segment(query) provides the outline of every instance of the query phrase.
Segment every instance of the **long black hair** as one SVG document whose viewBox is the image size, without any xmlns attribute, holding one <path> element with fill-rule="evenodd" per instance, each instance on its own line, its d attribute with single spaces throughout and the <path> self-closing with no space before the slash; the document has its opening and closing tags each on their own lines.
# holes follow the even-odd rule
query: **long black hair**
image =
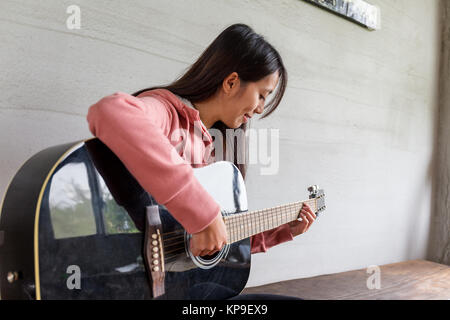
<svg viewBox="0 0 450 320">
<path fill-rule="evenodd" d="M 235 71 L 238 75 L 243 86 L 248 82 L 256 82 L 273 73 L 278 71 L 279 81 L 272 99 L 266 105 L 261 119 L 266 117 L 272 113 L 280 103 L 284 94 L 287 84 L 287 73 L 280 55 L 277 50 L 260 35 L 254 32 L 252 28 L 247 25 L 238 23 L 231 25 L 221 32 L 217 37 L 181 77 L 168 85 L 151 87 L 137 91 L 132 96 L 136 96 L 145 91 L 156 89 L 166 89 L 177 95 L 189 100 L 194 104 L 207 99 L 215 94 L 227 76 Z M 248 145 L 246 134 L 250 121 L 233 130 L 237 131 L 241 130 L 241 134 L 234 135 L 232 143 L 223 143 L 224 153 L 232 154 L 234 164 L 238 167 L 245 179 L 247 168 Z M 220 130 L 223 137 L 227 137 L 226 130 L 232 130 L 221 121 L 217 121 L 211 128 Z M 232 146 L 232 150 L 226 150 L 227 145 Z"/>
</svg>

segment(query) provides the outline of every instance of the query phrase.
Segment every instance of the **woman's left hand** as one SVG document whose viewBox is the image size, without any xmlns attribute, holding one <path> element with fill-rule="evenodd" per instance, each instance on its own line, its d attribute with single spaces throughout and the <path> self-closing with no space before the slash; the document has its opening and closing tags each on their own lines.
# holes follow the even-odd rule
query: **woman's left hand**
<svg viewBox="0 0 450 320">
<path fill-rule="evenodd" d="M 302 218 L 302 221 L 296 220 L 289 223 L 287 224 L 290 226 L 291 232 L 294 237 L 301 234 L 306 232 L 315 220 L 316 219 L 316 215 L 314 213 L 308 205 L 304 203 L 301 210 L 300 209 L 300 213 L 299 217 Z"/>
</svg>

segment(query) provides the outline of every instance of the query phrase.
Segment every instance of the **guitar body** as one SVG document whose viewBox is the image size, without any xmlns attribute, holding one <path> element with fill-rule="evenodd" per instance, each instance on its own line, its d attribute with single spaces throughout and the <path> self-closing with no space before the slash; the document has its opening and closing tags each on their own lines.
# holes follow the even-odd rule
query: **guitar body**
<svg viewBox="0 0 450 320">
<path fill-rule="evenodd" d="M 188 249 L 190 237 L 164 206 L 157 203 L 155 199 L 143 189 L 118 158 L 98 138 L 56 146 L 42 151 L 30 158 L 19 170 L 10 183 L 3 200 L 0 219 L 0 290 L 2 299 L 154 299 L 150 283 L 149 266 L 144 253 L 145 245 L 146 207 L 157 205 L 161 222 L 161 255 L 163 259 L 165 293 L 156 299 L 225 299 L 239 294 L 245 286 L 250 272 L 250 238 L 245 239 L 225 246 L 221 252 L 211 257 L 193 257 Z M 203 186 L 221 206 L 223 215 L 231 215 L 248 211 L 244 181 L 238 169 L 230 162 L 221 161 L 202 168 L 194 168 L 194 174 Z"/>
</svg>

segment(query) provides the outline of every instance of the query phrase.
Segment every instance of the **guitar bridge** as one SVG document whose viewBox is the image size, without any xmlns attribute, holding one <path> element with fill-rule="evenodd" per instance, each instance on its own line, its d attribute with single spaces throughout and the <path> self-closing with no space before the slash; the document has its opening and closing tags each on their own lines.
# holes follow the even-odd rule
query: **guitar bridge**
<svg viewBox="0 0 450 320">
<path fill-rule="evenodd" d="M 161 227 L 161 222 L 158 205 L 146 206 L 146 222 L 144 246 L 144 250 L 145 264 L 146 264 L 150 287 L 153 294 L 153 299 L 165 294 L 165 286 L 164 281 L 165 277 L 164 262 L 164 257 Z"/>
</svg>

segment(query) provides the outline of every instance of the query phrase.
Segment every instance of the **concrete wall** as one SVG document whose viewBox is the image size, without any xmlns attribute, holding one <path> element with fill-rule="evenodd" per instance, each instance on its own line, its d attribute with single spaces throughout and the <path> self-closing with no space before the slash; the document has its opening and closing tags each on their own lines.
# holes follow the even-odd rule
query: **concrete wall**
<svg viewBox="0 0 450 320">
<path fill-rule="evenodd" d="M 66 27 L 66 9 L 73 1 L 2 0 L 0 4 L 0 148 L 0 193 L 4 192 L 9 181 L 22 163 L 35 153 L 48 146 L 91 137 L 85 118 L 88 107 L 105 95 L 118 91 L 132 92 L 149 86 L 168 83 L 181 74 L 225 27 L 236 22 L 247 23 L 264 36 L 281 52 L 289 73 L 289 84 L 283 104 L 267 119 L 253 121 L 252 127 L 280 129 L 280 165 L 277 175 L 262 176 L 258 165 L 252 165 L 249 172 L 248 191 L 250 209 L 257 209 L 307 199 L 307 186 L 317 183 L 326 190 L 328 209 L 306 234 L 261 254 L 254 254 L 249 286 L 283 280 L 337 272 L 426 257 L 432 207 L 433 152 L 435 148 L 438 104 L 437 90 L 440 36 L 439 0 L 371 0 L 382 9 L 382 30 L 373 32 L 302 1 L 293 0 L 231 1 L 134 1 L 131 7 L 129 1 L 76 1 L 81 9 L 81 30 L 71 30 Z"/>
</svg>

